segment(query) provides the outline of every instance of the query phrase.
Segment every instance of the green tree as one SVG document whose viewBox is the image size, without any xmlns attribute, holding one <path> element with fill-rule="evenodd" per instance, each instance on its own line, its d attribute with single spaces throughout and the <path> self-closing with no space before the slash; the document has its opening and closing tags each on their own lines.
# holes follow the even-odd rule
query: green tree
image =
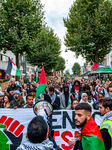
<svg viewBox="0 0 112 150">
<path fill-rule="evenodd" d="M 67 77 L 70 77 L 70 73 L 68 69 L 66 71 L 65 69 L 65 74 L 63 74 Z"/>
<path fill-rule="evenodd" d="M 80 67 L 79 63 L 74 63 L 73 67 L 72 68 L 73 74 L 75 75 L 79 75 L 81 71 L 81 67 Z"/>
<path fill-rule="evenodd" d="M 60 40 L 56 34 L 53 33 L 55 32 L 51 29 L 47 27 L 45 27 L 38 35 L 37 41 L 34 46 L 32 52 L 32 54 L 30 55 L 26 55 L 27 61 L 34 66 L 37 65 L 40 67 L 42 66 L 42 62 L 43 63 L 47 75 L 51 75 L 52 73 L 52 69 L 55 68 L 58 62 L 58 58 L 61 51 L 60 52 L 61 47 L 61 43 Z"/>
<path fill-rule="evenodd" d="M 64 41 L 65 39 L 65 44 L 68 48 L 70 50 L 76 53 L 76 56 L 82 55 L 82 57 L 86 59 L 87 62 L 94 61 L 98 63 L 103 61 L 106 54 L 107 54 L 110 52 L 110 48 L 112 43 L 112 9 L 111 0 L 76 0 L 71 7 L 67 18 L 63 19 L 64 20 L 64 24 L 67 29 L 67 31 Z"/>
<path fill-rule="evenodd" d="M 34 47 L 38 34 L 41 30 L 42 26 L 44 23 L 44 16 L 43 7 L 40 1 L 41 0 L 35 0 L 37 1 L 31 0 L 2 0 L 2 2 L 0 2 L 0 49 L 4 51 L 4 53 L 8 50 L 12 51 L 15 54 L 16 58 L 16 64 L 18 68 L 19 66 L 19 54 L 21 54 L 21 55 L 25 52 L 29 55 L 31 55 L 32 51 L 33 46 Z"/>
<path fill-rule="evenodd" d="M 65 67 L 66 69 L 65 64 L 65 59 L 63 57 L 59 56 L 58 61 L 58 62 L 57 66 L 55 70 L 57 71 L 61 71 L 59 70 L 64 71 Z"/>
</svg>

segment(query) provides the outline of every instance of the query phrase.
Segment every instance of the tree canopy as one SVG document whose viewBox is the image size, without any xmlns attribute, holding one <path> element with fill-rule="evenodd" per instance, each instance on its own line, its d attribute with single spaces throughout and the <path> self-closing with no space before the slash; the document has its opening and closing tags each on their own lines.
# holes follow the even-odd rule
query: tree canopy
<svg viewBox="0 0 112 150">
<path fill-rule="evenodd" d="M 76 56 L 82 55 L 82 57 L 86 59 L 87 62 L 94 61 L 98 63 L 103 61 L 106 54 L 107 54 L 110 52 L 110 48 L 112 43 L 112 8 L 111 1 L 109 0 L 76 0 L 71 7 L 69 12 L 68 17 L 63 19 L 64 20 L 64 24 L 67 29 L 66 35 L 64 41 L 65 41 L 65 45 L 69 48 L 68 49 L 76 53 Z"/>
<path fill-rule="evenodd" d="M 41 29 L 44 24 L 44 16 L 43 7 L 40 1 L 41 0 L 35 0 L 37 1 L 31 0 L 2 0 L 2 1 L 0 4 L 0 49 L 4 51 L 5 52 L 8 50 L 12 51 L 15 54 L 16 58 L 16 65 L 19 66 L 19 64 L 18 55 L 21 54 L 21 55 L 25 52 L 29 55 L 31 54 L 33 46 L 35 45 L 36 40 L 38 36 L 38 34 L 41 30 Z"/>
<path fill-rule="evenodd" d="M 47 75 L 51 75 L 52 71 L 56 66 L 58 62 L 59 55 L 61 51 L 60 52 L 61 46 L 61 42 L 57 35 L 53 33 L 55 32 L 50 28 L 46 27 L 41 30 L 41 31 L 38 35 L 38 37 L 32 51 L 32 54 L 30 55 L 26 55 L 27 61 L 34 66 L 37 65 L 40 67 L 42 66 L 42 62 L 45 68 L 45 72 L 46 70 Z"/>
<path fill-rule="evenodd" d="M 42 66 L 42 62 L 45 67 L 47 74 L 50 74 L 51 70 L 56 67 L 56 65 L 58 62 L 58 57 L 60 53 L 61 45 L 60 39 L 59 39 L 57 35 L 55 35 L 53 30 L 47 27 L 46 28 L 46 23 L 44 21 L 44 16 L 43 5 L 42 5 L 40 0 L 11 0 L 3 0 L 0 4 L 0 50 L 2 50 L 5 52 L 8 50 L 12 51 L 15 54 L 16 58 L 16 64 L 19 68 L 19 54 L 21 55 L 25 54 L 26 57 L 30 64 L 34 65 L 38 65 L 40 67 Z"/>
<path fill-rule="evenodd" d="M 65 59 L 63 57 L 59 56 L 58 61 L 58 62 L 57 66 L 55 70 L 57 71 L 61 71 L 59 70 L 64 71 L 65 67 L 66 67 L 65 64 Z"/>
<path fill-rule="evenodd" d="M 80 67 L 79 63 L 74 63 L 73 67 L 72 68 L 73 74 L 75 75 L 79 75 L 81 71 L 81 67 Z"/>
</svg>

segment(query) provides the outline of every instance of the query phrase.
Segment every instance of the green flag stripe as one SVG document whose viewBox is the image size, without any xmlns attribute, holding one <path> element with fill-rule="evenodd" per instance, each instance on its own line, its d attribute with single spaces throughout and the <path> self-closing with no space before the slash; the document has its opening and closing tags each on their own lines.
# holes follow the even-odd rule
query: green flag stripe
<svg viewBox="0 0 112 150">
<path fill-rule="evenodd" d="M 16 67 L 16 72 L 15 76 L 20 76 L 21 74 L 20 70 Z"/>
<path fill-rule="evenodd" d="M 83 150 L 99 150 L 100 147 L 101 150 L 105 150 L 105 147 L 103 142 L 102 139 L 101 140 L 98 136 L 94 135 L 82 135 L 82 142 Z"/>
<path fill-rule="evenodd" d="M 37 97 L 43 92 L 47 85 L 47 83 L 43 84 L 40 84 L 38 85 L 36 93 L 36 97 Z"/>
<path fill-rule="evenodd" d="M 38 82 L 38 78 L 39 79 L 37 75 L 36 80 L 36 82 Z"/>
<path fill-rule="evenodd" d="M 112 71 L 112 67 L 108 68 L 104 67 L 99 67 L 93 71 Z"/>
</svg>

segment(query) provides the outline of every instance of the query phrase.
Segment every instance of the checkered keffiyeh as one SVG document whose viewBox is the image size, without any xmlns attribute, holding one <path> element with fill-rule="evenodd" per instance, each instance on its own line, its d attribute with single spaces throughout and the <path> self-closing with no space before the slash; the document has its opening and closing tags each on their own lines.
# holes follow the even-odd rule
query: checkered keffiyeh
<svg viewBox="0 0 112 150">
<path fill-rule="evenodd" d="M 107 113 L 103 116 L 101 123 L 102 126 L 102 123 L 108 119 L 110 117 L 112 117 L 112 111 L 111 111 Z"/>
<path fill-rule="evenodd" d="M 28 140 L 25 142 L 27 143 L 25 143 L 21 145 L 19 145 L 21 146 L 16 149 L 19 150 L 53 150 L 53 143 L 48 139 L 44 140 L 42 143 L 38 143 L 36 144 L 32 143 Z"/>
</svg>

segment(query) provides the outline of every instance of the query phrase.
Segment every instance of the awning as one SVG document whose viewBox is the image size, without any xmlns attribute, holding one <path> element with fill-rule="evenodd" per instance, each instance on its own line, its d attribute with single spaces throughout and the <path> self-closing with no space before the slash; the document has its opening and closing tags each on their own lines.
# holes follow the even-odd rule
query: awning
<svg viewBox="0 0 112 150">
<path fill-rule="evenodd" d="M 88 71 L 80 75 L 78 76 L 81 77 L 82 77 L 87 75 L 91 72 L 89 71 Z"/>
<path fill-rule="evenodd" d="M 107 74 L 112 74 L 112 71 L 105 72 L 103 71 L 92 71 L 88 73 L 91 74 L 100 74 L 98 73 Z"/>
</svg>

